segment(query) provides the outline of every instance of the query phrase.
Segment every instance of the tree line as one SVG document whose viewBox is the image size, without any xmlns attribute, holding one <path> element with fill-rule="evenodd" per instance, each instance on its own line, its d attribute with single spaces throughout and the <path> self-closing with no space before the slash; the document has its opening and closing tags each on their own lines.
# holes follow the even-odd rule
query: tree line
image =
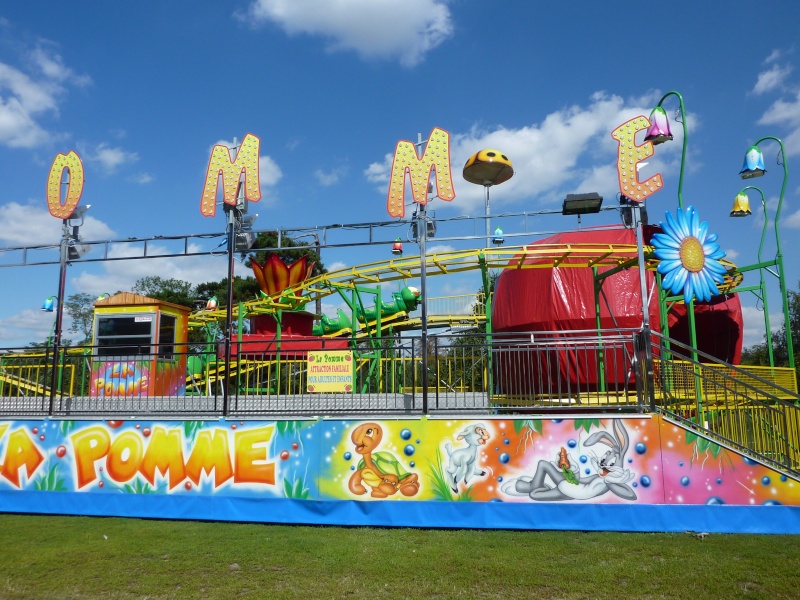
<svg viewBox="0 0 800 600">
<path fill-rule="evenodd" d="M 798 291 L 788 291 L 789 319 L 795 357 L 795 365 L 798 365 L 800 345 L 800 284 L 798 284 Z M 772 334 L 772 347 L 775 366 L 789 366 L 786 323 L 782 319 L 782 324 L 780 330 Z M 763 342 L 744 349 L 742 353 L 741 364 L 756 365 L 769 365 L 769 352 L 765 334 Z"/>
</svg>

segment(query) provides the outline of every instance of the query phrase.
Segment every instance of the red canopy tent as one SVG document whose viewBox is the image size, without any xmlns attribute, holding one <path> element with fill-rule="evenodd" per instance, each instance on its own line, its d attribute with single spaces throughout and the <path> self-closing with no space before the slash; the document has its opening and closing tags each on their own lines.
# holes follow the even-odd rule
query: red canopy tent
<svg viewBox="0 0 800 600">
<path fill-rule="evenodd" d="M 541 262 L 542 268 L 505 269 L 498 279 L 493 301 L 492 321 L 494 331 L 499 333 L 528 332 L 554 332 L 556 337 L 576 337 L 575 331 L 597 330 L 593 273 L 591 268 L 568 266 L 586 259 L 573 259 L 568 256 L 556 267 L 542 259 L 528 259 L 525 263 Z M 527 365 L 520 363 L 519 354 L 505 356 L 502 350 L 498 354 L 496 380 L 502 393 L 520 393 L 543 378 L 554 378 L 559 370 L 561 380 L 581 378 L 582 382 L 596 383 L 597 373 L 596 354 L 583 354 L 562 350 L 556 355 L 548 354 L 547 364 Z M 741 356 L 743 326 L 740 302 L 737 293 L 713 297 L 712 302 L 695 304 L 698 349 L 727 362 L 737 363 Z M 600 329 L 634 329 L 642 326 L 642 303 L 638 268 L 634 267 L 610 276 L 603 283 L 600 294 Z M 551 244 L 581 244 L 636 245 L 635 232 L 620 227 L 565 232 L 534 242 L 528 246 Z M 669 310 L 668 320 L 670 337 L 689 345 L 688 321 L 683 303 L 675 303 Z M 624 372 L 625 361 L 606 354 L 606 375 L 621 381 L 629 379 L 632 374 Z M 649 307 L 651 329 L 661 331 L 657 295 L 652 292 Z M 646 272 L 648 289 L 654 290 L 654 273 Z M 611 267 L 598 267 L 599 274 Z M 508 264 L 516 266 L 518 258 Z M 519 338 L 530 341 L 530 335 Z"/>
</svg>

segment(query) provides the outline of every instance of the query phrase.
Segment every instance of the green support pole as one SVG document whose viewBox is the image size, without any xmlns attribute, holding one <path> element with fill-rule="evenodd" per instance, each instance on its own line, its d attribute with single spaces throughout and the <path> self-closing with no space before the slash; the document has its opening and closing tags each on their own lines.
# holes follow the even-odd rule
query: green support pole
<svg viewBox="0 0 800 600">
<path fill-rule="evenodd" d="M 243 309 L 244 305 L 243 302 L 239 301 L 237 307 L 237 365 L 241 365 L 242 336 L 243 332 Z M 242 391 L 242 383 L 240 378 L 241 374 L 241 370 L 237 367 L 237 378 L 239 378 L 238 385 L 239 391 Z M 245 391 L 247 386 L 245 384 Z"/>
<path fill-rule="evenodd" d="M 281 384 L 281 342 L 282 320 L 282 309 L 277 309 L 273 315 L 277 323 L 276 334 L 276 365 L 275 369 L 276 377 L 276 394 L 280 396 Z"/>
<path fill-rule="evenodd" d="M 694 311 L 694 300 L 692 300 L 687 307 L 687 315 L 690 338 L 690 345 L 692 348 L 693 369 L 695 373 L 695 382 L 697 407 L 699 423 L 703 424 L 703 411 L 701 385 L 697 364 L 698 361 L 696 327 Z M 679 209 L 683 211 L 683 186 L 688 139 L 688 133 L 686 121 L 685 105 L 682 95 L 676 91 L 670 91 L 660 99 L 657 106 L 661 107 L 663 102 L 671 95 L 676 96 L 679 102 L 679 108 L 681 117 L 680 121 L 683 129 L 683 140 L 680 169 L 678 192 L 678 199 Z"/>
<path fill-rule="evenodd" d="M 756 288 L 738 288 L 739 294 L 743 291 L 753 291 L 757 288 L 760 293 L 755 296 L 761 300 L 763 306 L 765 322 L 765 332 L 770 366 L 774 368 L 775 364 L 773 347 L 766 286 L 764 278 L 764 269 L 766 268 L 763 263 L 762 254 L 769 223 L 768 211 L 766 203 L 766 198 L 763 191 L 759 188 L 755 186 L 746 186 L 738 193 L 746 195 L 746 191 L 752 189 L 758 191 L 761 197 L 761 203 L 764 213 L 764 225 L 762 231 L 758 253 L 758 265 L 760 280 L 759 286 Z M 741 273 L 752 270 L 754 266 L 744 267 L 736 269 Z M 745 216 L 743 215 L 737 215 L 732 212 L 730 216 Z"/>
<path fill-rule="evenodd" d="M 774 221 L 777 249 L 776 262 L 778 270 L 779 283 L 784 317 L 784 325 L 786 329 L 786 337 L 789 366 L 794 369 L 795 365 L 794 353 L 788 297 L 783 261 L 783 257 L 779 229 L 780 214 L 788 180 L 788 166 L 783 142 L 779 138 L 772 136 L 764 136 L 752 146 L 758 146 L 762 141 L 772 140 L 778 143 L 780 147 L 780 156 L 782 163 L 784 174 L 779 200 Z"/>
<path fill-rule="evenodd" d="M 491 403 L 491 397 L 494 391 L 493 378 L 492 336 L 492 312 L 490 286 L 490 279 L 485 259 L 485 255 L 482 252 L 479 256 L 479 263 L 484 287 L 485 299 L 485 338 L 487 346 L 487 398 Z"/>
<path fill-rule="evenodd" d="M 600 385 L 600 392 L 606 392 L 605 383 L 604 354 L 602 342 L 601 321 L 600 311 L 601 309 L 599 293 L 604 280 L 598 280 L 598 268 L 593 265 L 592 270 L 593 274 L 596 326 L 598 334 L 599 347 L 598 356 L 598 374 Z"/>
<path fill-rule="evenodd" d="M 686 117 L 684 101 L 682 95 L 676 91 L 670 91 L 663 96 L 659 101 L 657 106 L 662 108 L 662 103 L 671 95 L 676 96 L 679 102 L 679 107 L 681 118 L 681 122 L 683 130 L 683 142 L 680 169 L 678 192 L 678 198 L 679 208 L 683 210 L 683 196 L 682 196 L 686 156 L 687 152 L 687 148 L 688 134 L 686 122 Z"/>
</svg>

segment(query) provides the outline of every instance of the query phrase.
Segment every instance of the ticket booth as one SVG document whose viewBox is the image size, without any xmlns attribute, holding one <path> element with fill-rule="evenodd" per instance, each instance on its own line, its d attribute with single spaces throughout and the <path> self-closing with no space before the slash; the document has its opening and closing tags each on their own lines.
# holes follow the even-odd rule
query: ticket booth
<svg viewBox="0 0 800 600">
<path fill-rule="evenodd" d="M 189 308 L 140 295 L 124 292 L 94 302 L 94 348 L 92 362 L 91 395 L 104 397 L 177 396 L 185 395 Z"/>
</svg>

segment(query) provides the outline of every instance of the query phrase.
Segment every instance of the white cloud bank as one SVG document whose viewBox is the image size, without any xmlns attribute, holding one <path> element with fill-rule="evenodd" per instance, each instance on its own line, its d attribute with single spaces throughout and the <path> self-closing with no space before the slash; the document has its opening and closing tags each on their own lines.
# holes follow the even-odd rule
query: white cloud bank
<svg viewBox="0 0 800 600">
<path fill-rule="evenodd" d="M 49 42 L 40 39 L 38 46 L 25 52 L 22 58 L 23 66 L 14 66 L 0 62 L 0 144 L 13 148 L 32 148 L 44 145 L 60 138 L 59 134 L 48 131 L 42 123 L 46 118 L 58 116 L 60 101 L 65 97 L 68 85 L 81 87 L 91 83 L 89 77 L 76 73 L 65 65 L 61 56 L 53 50 Z M 0 35 L 10 35 L 11 24 L 4 20 L 0 25 Z"/>
<path fill-rule="evenodd" d="M 26 205 L 13 202 L 9 202 L 0 206 L 0 222 L 5 224 L 0 230 L 0 245 L 7 246 L 32 246 L 50 244 L 58 245 L 62 236 L 62 220 L 52 216 L 46 208 L 30 204 Z M 105 223 L 87 214 L 80 229 L 81 238 L 89 240 L 111 239 L 116 236 L 115 232 Z"/>
<path fill-rule="evenodd" d="M 290 36 L 305 34 L 326 39 L 328 52 L 354 51 L 363 59 L 398 60 L 403 66 L 412 67 L 423 61 L 426 54 L 438 46 L 454 33 L 450 11 L 444 0 L 405 0 L 401 2 L 394 0 L 254 0 L 245 11 L 235 14 L 240 21 L 256 26 L 266 23 L 274 23 Z"/>
<path fill-rule="evenodd" d="M 491 207 L 504 207 L 525 201 L 530 207 L 531 199 L 539 206 L 551 205 L 563 199 L 565 193 L 595 191 L 610 198 L 618 192 L 616 164 L 617 142 L 609 135 L 613 129 L 630 119 L 640 115 L 648 116 L 661 95 L 655 91 L 642 98 L 627 99 L 602 92 L 594 93 L 587 106 L 573 105 L 547 115 L 542 121 L 515 128 L 500 125 L 493 128 L 475 126 L 466 133 L 451 133 L 451 163 L 456 184 L 456 198 L 451 207 L 464 214 L 470 214 L 484 205 L 484 187 L 461 181 L 460 170 L 470 156 L 481 149 L 492 148 L 502 151 L 513 163 L 515 174 L 510 180 L 491 189 Z M 679 160 L 682 146 L 682 128 L 674 127 L 675 142 L 661 145 L 639 178 L 644 179 L 672 167 Z M 385 193 L 392 165 L 393 154 L 387 154 L 383 161 L 370 164 L 363 172 L 365 177 Z M 688 115 L 695 131 L 699 125 L 694 115 Z M 437 203 L 436 209 L 447 207 L 448 203 Z M 597 163 L 602 157 L 608 157 L 605 163 Z"/>
</svg>

